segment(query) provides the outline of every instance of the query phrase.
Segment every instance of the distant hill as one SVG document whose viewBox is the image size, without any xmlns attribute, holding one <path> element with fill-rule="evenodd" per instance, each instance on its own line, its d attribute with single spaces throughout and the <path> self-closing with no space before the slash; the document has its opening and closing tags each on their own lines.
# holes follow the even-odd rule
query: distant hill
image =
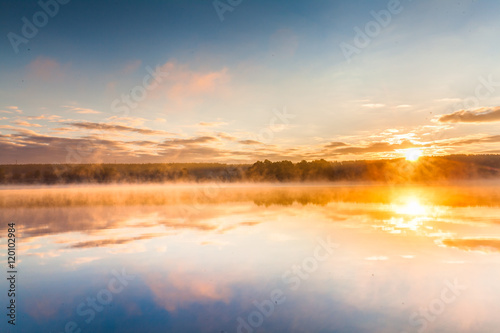
<svg viewBox="0 0 500 333">
<path fill-rule="evenodd" d="M 140 164 L 44 164 L 0 165 L 0 184 L 57 184 L 80 183 L 122 183 L 197 182 L 215 181 L 226 182 L 304 182 L 327 181 L 333 182 L 346 181 L 363 181 L 389 183 L 420 183 L 442 181 L 481 179 L 490 179 L 500 177 L 500 155 L 451 155 L 422 157 L 417 162 L 410 162 L 403 159 L 380 160 L 336 161 L 317 160 L 309 162 L 303 161 L 296 163 L 289 161 L 272 162 L 267 160 L 252 164 L 188 163 Z"/>
</svg>

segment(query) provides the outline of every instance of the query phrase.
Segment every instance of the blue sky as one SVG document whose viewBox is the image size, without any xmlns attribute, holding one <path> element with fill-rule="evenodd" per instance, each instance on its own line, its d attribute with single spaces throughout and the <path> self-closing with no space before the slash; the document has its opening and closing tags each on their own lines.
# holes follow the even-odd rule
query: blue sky
<svg viewBox="0 0 500 333">
<path fill-rule="evenodd" d="M 473 153 L 499 153 L 498 123 L 500 119 L 500 68 L 498 64 L 498 3 L 493 1 L 273 1 L 74 1 L 60 5 L 54 17 L 45 14 L 36 0 L 0 2 L 0 144 L 0 163 L 123 162 L 220 162 L 245 163 L 266 158 L 273 160 L 289 159 L 294 161 L 319 159 L 336 160 L 400 157 L 409 149 L 417 149 L 426 154 Z M 16 47 L 8 38 L 23 38 L 23 16 L 31 24 L 45 15 L 47 22 L 38 27 L 38 32 Z M 345 55 L 345 45 L 357 49 L 348 59 Z M 218 13 L 215 5 L 229 10 Z M 357 30 L 368 36 L 357 37 Z M 159 80 L 150 78 L 153 71 Z M 376 21 L 373 12 L 382 18 Z"/>
</svg>

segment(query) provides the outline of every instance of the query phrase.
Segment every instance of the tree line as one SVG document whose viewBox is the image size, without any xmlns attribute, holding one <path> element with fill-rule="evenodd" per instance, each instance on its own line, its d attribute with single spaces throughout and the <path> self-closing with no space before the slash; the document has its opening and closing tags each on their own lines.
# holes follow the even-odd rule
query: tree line
<svg viewBox="0 0 500 333">
<path fill-rule="evenodd" d="M 258 161 L 253 164 L 192 163 L 113 164 L 44 164 L 0 165 L 0 184 L 58 184 L 81 183 L 150 183 L 173 182 L 265 182 L 368 181 L 396 183 L 458 180 L 491 178 L 500 176 L 500 155 L 448 155 L 450 156 L 422 157 L 416 162 L 410 162 L 403 159 L 343 161 L 328 161 L 324 160 L 304 161 L 296 163 L 287 160 L 272 162 L 268 160 Z"/>
</svg>

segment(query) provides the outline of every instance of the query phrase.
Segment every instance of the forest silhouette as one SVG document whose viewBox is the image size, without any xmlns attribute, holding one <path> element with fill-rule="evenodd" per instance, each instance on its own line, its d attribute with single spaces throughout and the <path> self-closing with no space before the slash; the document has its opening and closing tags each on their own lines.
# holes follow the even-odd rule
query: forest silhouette
<svg viewBox="0 0 500 333">
<path fill-rule="evenodd" d="M 0 165 L 0 184 L 62 184 L 85 183 L 152 183 L 177 182 L 321 182 L 357 181 L 391 183 L 421 183 L 437 181 L 446 181 L 496 178 L 500 176 L 500 155 L 451 155 L 447 156 L 433 156 L 421 157 L 416 163 L 401 159 L 341 161 L 327 161 L 323 159 L 308 162 L 304 160 L 296 163 L 287 160 L 272 162 L 268 160 L 258 161 L 253 164 L 190 163 L 113 164 L 44 164 Z"/>
</svg>

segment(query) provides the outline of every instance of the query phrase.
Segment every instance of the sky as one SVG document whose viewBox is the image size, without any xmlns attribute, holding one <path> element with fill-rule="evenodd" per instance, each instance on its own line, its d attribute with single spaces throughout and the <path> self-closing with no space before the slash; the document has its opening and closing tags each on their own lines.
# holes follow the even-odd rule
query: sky
<svg viewBox="0 0 500 333">
<path fill-rule="evenodd" d="M 258 160 L 346 160 L 396 158 L 416 149 L 425 155 L 500 153 L 500 86 L 498 1 L 447 0 L 335 1 L 271 1 L 249 0 L 159 1 L 1 0 L 0 8 L 0 163 L 115 163 L 189 162 L 253 163 Z"/>
</svg>

